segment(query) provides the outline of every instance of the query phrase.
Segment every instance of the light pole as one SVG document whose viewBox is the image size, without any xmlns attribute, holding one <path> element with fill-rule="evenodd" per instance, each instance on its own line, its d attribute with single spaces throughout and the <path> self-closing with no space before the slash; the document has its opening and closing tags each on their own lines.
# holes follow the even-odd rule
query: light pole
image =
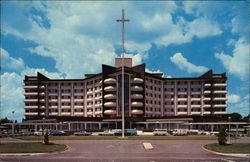
<svg viewBox="0 0 250 162">
<path fill-rule="evenodd" d="M 231 144 L 230 133 L 230 123 L 231 117 L 228 117 L 229 123 L 229 140 L 228 144 Z"/>
<path fill-rule="evenodd" d="M 15 111 L 12 111 L 12 135 L 14 135 L 14 115 Z"/>
</svg>

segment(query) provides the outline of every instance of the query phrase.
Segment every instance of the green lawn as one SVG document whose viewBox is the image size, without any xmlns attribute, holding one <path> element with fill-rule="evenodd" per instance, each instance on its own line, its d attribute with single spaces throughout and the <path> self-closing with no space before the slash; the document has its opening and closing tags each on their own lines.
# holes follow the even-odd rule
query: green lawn
<svg viewBox="0 0 250 162">
<path fill-rule="evenodd" d="M 66 145 L 60 144 L 56 144 L 44 145 L 43 143 L 39 142 L 32 142 L 30 143 L 1 143 L 0 146 L 0 153 L 48 153 L 57 151 L 61 151 L 65 149 L 66 147 Z"/>
<path fill-rule="evenodd" d="M 204 146 L 206 149 L 211 150 L 216 152 L 225 153 L 242 154 L 249 154 L 250 152 L 250 143 L 234 143 L 231 145 L 219 145 L 218 143 L 214 143 L 212 144 L 208 144 Z"/>
<path fill-rule="evenodd" d="M 130 136 L 126 138 L 124 139 L 126 140 L 217 140 L 217 137 L 213 136 Z M 52 140 L 124 140 L 117 136 L 50 136 L 49 139 Z M 21 137 L 14 137 L 17 139 L 28 140 L 37 141 L 41 141 L 43 140 L 43 136 L 25 136 Z"/>
</svg>

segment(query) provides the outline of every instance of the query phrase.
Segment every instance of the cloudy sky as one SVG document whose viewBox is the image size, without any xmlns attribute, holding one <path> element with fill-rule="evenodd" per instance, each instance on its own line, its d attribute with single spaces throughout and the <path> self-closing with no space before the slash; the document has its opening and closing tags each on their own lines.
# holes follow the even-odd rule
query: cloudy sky
<svg viewBox="0 0 250 162">
<path fill-rule="evenodd" d="M 121 9 L 125 8 L 125 17 L 131 19 L 125 26 L 125 40 L 126 56 L 133 57 L 133 64 L 146 63 L 147 71 L 157 71 L 163 72 L 165 77 L 198 77 L 210 69 L 217 73 L 226 72 L 228 77 L 228 113 L 237 112 L 245 116 L 249 114 L 249 2 L 244 1 L 238 2 L 201 2 L 197 1 L 181 2 L 168 1 L 154 2 L 103 2 L 99 1 L 93 2 L 76 1 L 72 2 L 63 1 L 47 2 L 32 1 L 12 2 L 3 1 L 1 7 L 1 117 L 13 118 L 11 112 L 15 110 L 14 118 L 19 120 L 23 118 L 23 83 L 24 75 L 35 75 L 38 71 L 51 78 L 83 78 L 85 73 L 98 73 L 101 69 L 101 64 L 114 65 L 114 58 L 121 55 L 121 24 L 114 21 L 121 17 Z"/>
</svg>

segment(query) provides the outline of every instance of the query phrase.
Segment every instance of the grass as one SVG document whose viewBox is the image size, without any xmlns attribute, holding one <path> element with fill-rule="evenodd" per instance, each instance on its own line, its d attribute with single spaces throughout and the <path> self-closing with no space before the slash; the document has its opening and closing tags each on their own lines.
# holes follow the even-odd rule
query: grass
<svg viewBox="0 0 250 162">
<path fill-rule="evenodd" d="M 217 152 L 224 153 L 241 154 L 249 154 L 250 152 L 250 143 L 234 143 L 231 145 L 220 145 L 217 143 L 211 143 L 213 144 L 208 144 L 204 146 L 206 149 L 211 150 Z"/>
<path fill-rule="evenodd" d="M 64 150 L 66 147 L 66 145 L 62 144 L 56 144 L 44 145 L 43 143 L 39 142 L 31 142 L 29 143 L 1 143 L 0 146 L 0 153 L 49 153 L 53 152 L 60 151 Z"/>
<path fill-rule="evenodd" d="M 213 136 L 130 136 L 126 138 L 124 139 L 126 140 L 217 140 L 217 137 Z M 49 139 L 53 141 L 54 140 L 124 140 L 117 136 L 50 136 Z M 16 139 L 29 140 L 35 141 L 39 141 L 43 140 L 43 136 L 25 136 L 21 137 L 15 137 Z"/>
</svg>

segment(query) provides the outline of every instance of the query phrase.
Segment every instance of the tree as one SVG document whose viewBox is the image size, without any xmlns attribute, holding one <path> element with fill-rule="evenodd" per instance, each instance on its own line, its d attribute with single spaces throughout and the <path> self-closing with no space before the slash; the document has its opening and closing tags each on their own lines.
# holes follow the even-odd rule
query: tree
<svg viewBox="0 0 250 162">
<path fill-rule="evenodd" d="M 250 122 L 250 113 L 249 115 L 244 117 L 243 120 L 245 122 Z"/>
<path fill-rule="evenodd" d="M 49 145 L 49 134 L 48 129 L 45 130 L 44 139 L 44 143 L 45 145 Z"/>
<path fill-rule="evenodd" d="M 218 140 L 219 145 L 226 145 L 227 139 L 226 138 L 227 134 L 226 131 L 226 127 L 223 125 L 221 125 L 219 129 Z"/>
<path fill-rule="evenodd" d="M 231 121 L 234 122 L 241 122 L 242 120 L 242 116 L 238 113 L 232 113 L 228 115 L 231 117 Z"/>
</svg>

